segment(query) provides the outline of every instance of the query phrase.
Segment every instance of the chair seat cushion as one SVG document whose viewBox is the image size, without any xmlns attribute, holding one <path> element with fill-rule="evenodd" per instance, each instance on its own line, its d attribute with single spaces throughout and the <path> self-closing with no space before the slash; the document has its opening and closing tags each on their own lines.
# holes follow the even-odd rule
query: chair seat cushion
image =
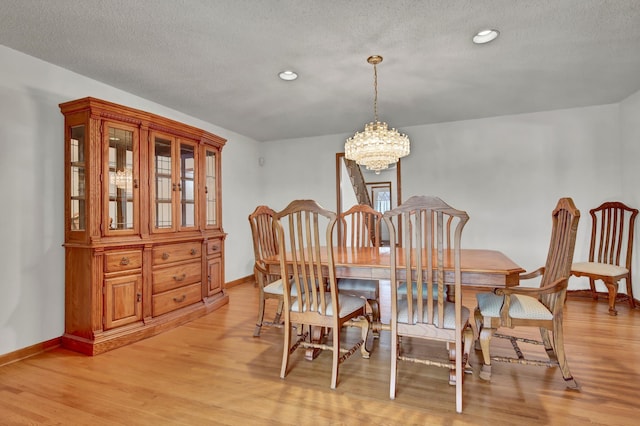
<svg viewBox="0 0 640 426">
<path fill-rule="evenodd" d="M 443 327 L 449 329 L 455 329 L 455 304 L 451 302 L 444 302 L 444 323 Z M 398 301 L 398 322 L 403 323 L 408 323 L 408 310 L 407 301 Z M 462 306 L 461 313 L 461 320 L 463 325 L 468 321 L 470 314 L 468 307 Z M 438 307 L 436 303 L 434 303 L 434 323 L 436 326 L 440 326 L 438 318 Z M 417 301 L 414 299 L 413 314 L 414 323 L 418 319 L 418 315 L 416 307 Z M 428 318 L 428 311 L 426 306 L 424 306 L 422 322 L 427 322 Z"/>
<path fill-rule="evenodd" d="M 280 279 L 279 279 L 267 285 L 263 288 L 264 293 L 283 295 L 284 293 L 282 280 Z"/>
<path fill-rule="evenodd" d="M 338 303 L 340 307 L 339 317 L 343 317 L 365 306 L 366 302 L 365 300 L 359 297 L 341 294 L 338 294 Z M 326 315 L 333 315 L 333 309 L 330 292 L 326 292 L 325 295 L 327 303 L 326 306 Z M 292 303 L 290 311 L 299 311 L 298 299 Z M 306 304 L 303 303 L 303 312 L 306 312 Z M 322 310 L 318 313 L 322 314 Z"/>
<path fill-rule="evenodd" d="M 524 319 L 531 319 L 552 320 L 553 316 L 549 309 L 537 299 L 533 297 L 524 295 L 514 295 L 509 296 L 511 297 L 509 316 L 513 318 Z M 494 317 L 500 317 L 500 312 L 504 302 L 504 296 L 500 296 L 492 293 L 478 293 L 476 296 L 479 310 L 483 316 Z"/>
<path fill-rule="evenodd" d="M 280 295 L 284 295 L 283 283 L 280 278 L 264 287 L 263 290 L 266 293 Z M 297 290 L 296 286 L 292 283 L 291 290 L 291 296 L 297 296 Z"/>
<path fill-rule="evenodd" d="M 571 269 L 572 272 L 580 272 L 590 274 L 595 274 L 603 276 L 616 276 L 623 275 L 628 273 L 628 269 L 623 267 L 604 263 L 588 262 L 579 262 L 577 263 L 573 263 Z"/>
<path fill-rule="evenodd" d="M 403 283 L 398 286 L 397 293 L 400 296 L 406 297 L 407 293 L 407 288 L 406 283 Z M 437 300 L 438 296 L 438 290 L 437 285 L 434 284 L 432 292 L 432 298 Z M 417 295 L 417 283 L 412 281 L 412 293 L 415 298 Z M 425 296 L 428 290 L 426 283 L 423 286 L 423 293 Z M 445 296 L 447 293 L 447 285 L 444 286 L 445 292 Z"/>
<path fill-rule="evenodd" d="M 349 290 L 372 291 L 378 291 L 379 280 L 351 279 L 342 278 L 337 280 L 337 286 L 339 290 Z"/>
</svg>

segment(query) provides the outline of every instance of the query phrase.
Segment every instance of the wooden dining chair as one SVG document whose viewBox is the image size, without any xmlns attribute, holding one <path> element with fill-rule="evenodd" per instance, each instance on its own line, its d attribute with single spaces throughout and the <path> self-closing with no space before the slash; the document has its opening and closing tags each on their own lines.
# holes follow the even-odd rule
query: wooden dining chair
<svg viewBox="0 0 640 426">
<path fill-rule="evenodd" d="M 338 245 L 344 249 L 349 248 L 353 249 L 368 248 L 376 249 L 380 247 L 382 214 L 365 203 L 353 206 L 345 212 L 339 215 L 339 225 L 341 229 Z M 340 278 L 337 282 L 338 290 L 342 293 L 363 298 L 368 302 L 372 323 L 378 323 L 380 319 L 379 300 L 379 280 Z M 373 334 L 375 338 L 379 337 L 379 333 L 374 330 Z"/>
<path fill-rule="evenodd" d="M 398 360 L 415 362 L 449 369 L 449 382 L 455 385 L 456 412 L 462 412 L 463 366 L 467 361 L 473 337 L 473 333 L 469 323 L 470 310 L 462 305 L 461 276 L 461 241 L 462 231 L 469 218 L 466 212 L 453 208 L 437 197 L 414 196 L 396 208 L 385 213 L 383 218 L 389 228 L 391 247 L 395 247 L 398 237 L 395 224 L 402 224 L 404 247 L 390 251 L 391 303 L 391 355 L 390 398 L 395 399 L 396 391 Z M 402 347 L 413 339 L 421 339 L 446 342 L 448 354 L 435 359 L 427 354 L 405 353 Z M 399 282 L 410 282 L 416 287 L 412 297 L 399 297 L 397 289 Z M 449 218 L 453 218 L 453 239 L 447 245 L 446 229 Z M 452 301 L 447 300 L 445 289 L 449 284 L 455 288 Z"/>
<path fill-rule="evenodd" d="M 619 283 L 623 278 L 626 282 L 627 294 L 630 307 L 635 308 L 632 286 L 632 256 L 635 220 L 639 209 L 632 208 L 620 202 L 606 202 L 590 211 L 592 225 L 589 256 L 588 262 L 579 262 L 572 265 L 571 274 L 578 277 L 588 277 L 593 298 L 597 301 L 598 295 L 595 285 L 595 281 L 599 280 L 603 281 L 608 291 L 609 315 L 618 315 L 615 306 Z"/>
<path fill-rule="evenodd" d="M 254 277 L 259 290 L 258 315 L 254 332 L 254 337 L 259 337 L 263 325 L 282 327 L 281 315 L 284 304 L 282 278 L 278 275 L 270 274 L 264 260 L 268 257 L 278 255 L 278 246 L 276 238 L 275 229 L 273 226 L 273 217 L 275 213 L 272 209 L 264 205 L 259 205 L 248 217 L 252 233 L 255 262 L 254 265 Z M 264 322 L 265 303 L 267 299 L 275 299 L 278 303 L 276 312 L 273 322 Z"/>
<path fill-rule="evenodd" d="M 443 241 L 444 247 L 452 247 L 451 243 L 452 233 L 453 216 L 449 216 L 443 226 Z M 407 286 L 405 282 L 399 282 L 397 289 L 398 296 L 401 298 L 405 298 L 407 294 Z M 431 222 L 431 232 L 436 233 L 436 212 L 431 213 L 435 216 Z M 412 285 L 412 293 L 415 298 L 417 294 L 417 287 L 415 281 Z M 423 238 L 427 239 L 427 228 L 422 229 Z M 433 297 L 437 299 L 437 288 L 433 290 Z M 444 287 L 445 295 L 449 290 L 449 286 Z M 409 237 L 412 238 L 413 232 L 410 228 Z M 423 285 L 423 291 L 426 292 L 427 288 Z M 408 226 L 412 226 L 411 221 Z"/>
<path fill-rule="evenodd" d="M 283 280 L 284 298 L 284 338 L 283 353 L 280 377 L 284 379 L 288 372 L 290 356 L 298 347 L 319 349 L 332 351 L 332 365 L 331 388 L 335 389 L 337 385 L 339 366 L 360 348 L 363 357 L 368 358 L 369 354 L 365 346 L 370 326 L 365 309 L 366 301 L 361 298 L 338 293 L 333 254 L 334 234 L 337 217 L 335 213 L 324 209 L 313 200 L 294 200 L 283 210 L 275 214 L 281 269 L 291 275 L 292 280 Z M 342 347 L 343 326 L 359 327 L 361 332 L 358 340 Z M 314 335 L 312 328 L 331 331 L 332 342 L 329 346 L 323 342 L 312 339 Z M 294 323 L 298 327 L 297 339 L 292 345 L 292 330 Z M 324 337 L 327 333 L 321 332 L 320 336 Z"/>
<path fill-rule="evenodd" d="M 481 369 L 480 379 L 491 380 L 491 361 L 499 361 L 549 367 L 559 366 L 567 387 L 578 388 L 578 384 L 571 374 L 564 348 L 563 319 L 563 310 L 574 251 L 576 236 L 580 214 L 571 198 L 561 198 L 552 214 L 552 234 L 545 266 L 534 271 L 520 275 L 520 281 L 540 277 L 539 287 L 529 287 L 519 286 L 495 289 L 493 293 L 478 293 L 475 317 L 484 364 Z M 490 341 L 493 336 L 509 339 L 518 357 L 490 356 Z M 542 341 L 495 333 L 499 327 L 534 327 L 539 329 Z M 544 345 L 548 360 L 526 358 L 519 346 L 517 342 Z"/>
</svg>

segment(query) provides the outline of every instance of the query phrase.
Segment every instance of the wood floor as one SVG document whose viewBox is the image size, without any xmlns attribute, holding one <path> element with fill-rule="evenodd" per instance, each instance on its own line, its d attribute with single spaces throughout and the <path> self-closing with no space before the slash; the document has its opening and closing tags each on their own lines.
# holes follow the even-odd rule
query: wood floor
<svg viewBox="0 0 640 426">
<path fill-rule="evenodd" d="M 566 348 L 572 373 L 583 388 L 579 391 L 566 390 L 559 369 L 494 363 L 492 382 L 484 382 L 475 374 L 465 376 L 463 414 L 456 414 L 454 388 L 448 384 L 448 372 L 444 369 L 400 362 L 397 398 L 389 401 L 389 335 L 384 331 L 379 341 L 371 342 L 373 353 L 369 360 L 362 359 L 358 353 L 341 365 L 338 389 L 330 390 L 330 354 L 324 353 L 312 363 L 304 360 L 302 351 L 296 351 L 289 375 L 283 380 L 279 378 L 282 341 L 282 329 L 264 328 L 260 338 L 253 338 L 257 297 L 254 285 L 246 284 L 229 289 L 230 304 L 212 314 L 160 335 L 95 357 L 88 357 L 59 348 L 0 368 L 0 425 L 77 425 L 329 425 L 561 425 L 565 424 L 618 425 L 636 424 L 640 415 L 640 310 L 630 311 L 629 306 L 620 302 L 618 317 L 608 316 L 606 299 L 595 303 L 590 298 L 572 297 L 567 301 L 565 317 Z M 509 342 L 495 339 L 495 354 L 512 355 Z M 466 291 L 466 306 L 475 307 L 474 293 Z M 478 353 L 471 357 L 475 371 L 480 366 Z M 269 301 L 267 311 L 271 318 L 276 305 Z"/>
</svg>

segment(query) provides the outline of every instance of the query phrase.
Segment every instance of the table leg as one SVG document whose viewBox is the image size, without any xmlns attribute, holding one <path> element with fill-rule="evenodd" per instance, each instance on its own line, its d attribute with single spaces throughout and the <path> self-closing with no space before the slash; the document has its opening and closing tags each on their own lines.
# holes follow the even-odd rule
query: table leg
<svg viewBox="0 0 640 426">
<path fill-rule="evenodd" d="M 311 341 L 319 344 L 323 343 L 325 337 L 328 329 L 324 327 L 312 326 L 311 329 Z M 308 361 L 312 361 L 321 353 L 322 349 L 316 348 L 307 348 L 305 352 L 305 357 Z"/>
</svg>

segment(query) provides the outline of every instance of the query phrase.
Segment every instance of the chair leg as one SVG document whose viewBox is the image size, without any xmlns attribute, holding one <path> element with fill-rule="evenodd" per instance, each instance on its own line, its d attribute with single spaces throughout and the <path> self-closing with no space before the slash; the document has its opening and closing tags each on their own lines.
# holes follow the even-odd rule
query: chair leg
<svg viewBox="0 0 640 426">
<path fill-rule="evenodd" d="M 456 413 L 462 413 L 462 396 L 463 374 L 463 362 L 464 352 L 462 346 L 463 342 L 459 341 L 455 344 L 456 348 L 456 352 L 459 352 L 456 354 L 455 367 L 456 373 L 455 377 L 456 383 L 455 382 L 456 390 Z M 459 353 L 461 350 L 463 353 Z"/>
<path fill-rule="evenodd" d="M 340 347 L 340 331 L 337 327 L 332 330 L 333 341 L 332 344 L 332 370 L 331 385 L 331 389 L 336 389 L 337 385 L 337 381 L 339 369 Z"/>
<path fill-rule="evenodd" d="M 625 278 L 627 289 L 627 294 L 629 298 L 629 304 L 631 309 L 635 309 L 635 301 L 633 296 L 632 283 L 631 276 L 630 275 Z"/>
<path fill-rule="evenodd" d="M 613 282 L 613 283 L 605 281 L 605 284 L 608 290 L 609 303 L 609 315 L 613 316 L 617 315 L 617 309 L 616 311 L 615 306 L 617 295 L 617 290 L 618 284 L 617 282 Z"/>
<path fill-rule="evenodd" d="M 550 361 L 558 363 L 558 359 L 557 354 L 555 350 L 555 344 L 552 344 L 551 340 L 549 337 L 549 330 L 543 327 L 539 328 L 543 344 L 548 357 L 549 357 Z"/>
<path fill-rule="evenodd" d="M 567 387 L 573 389 L 579 389 L 579 385 L 572 376 L 570 371 L 564 350 L 564 341 L 563 334 L 562 317 L 558 317 L 554 322 L 553 339 L 555 344 L 553 344 L 560 368 Z"/>
<path fill-rule="evenodd" d="M 483 364 L 479 376 L 482 379 L 487 381 L 491 380 L 491 366 L 490 345 L 490 341 L 495 330 L 494 329 L 485 327 L 484 323 L 484 319 L 480 311 L 476 307 L 475 316 L 478 332 L 478 339 L 483 357 Z"/>
<path fill-rule="evenodd" d="M 392 330 L 390 343 L 391 347 L 391 357 L 390 380 L 390 399 L 394 400 L 396 395 L 397 366 L 398 348 L 399 343 L 397 334 Z"/>
<path fill-rule="evenodd" d="M 285 317 L 284 334 L 283 351 L 283 355 L 281 367 L 280 377 L 284 379 L 287 373 L 289 357 L 291 348 L 291 333 L 292 325 Z M 302 330 L 303 326 L 301 325 L 298 330 Z"/>
<path fill-rule="evenodd" d="M 589 278 L 590 287 L 592 295 L 593 300 L 598 300 L 598 295 L 595 286 L 595 279 L 591 278 Z"/>
<path fill-rule="evenodd" d="M 284 304 L 284 300 L 280 299 L 278 305 L 274 319 L 274 324 L 276 325 L 280 323 L 281 321 L 281 315 L 283 310 Z"/>
<path fill-rule="evenodd" d="M 254 332 L 253 337 L 260 337 L 261 328 L 263 323 L 264 314 L 265 306 L 265 297 L 261 287 L 259 292 L 258 315 L 256 325 Z"/>
</svg>

